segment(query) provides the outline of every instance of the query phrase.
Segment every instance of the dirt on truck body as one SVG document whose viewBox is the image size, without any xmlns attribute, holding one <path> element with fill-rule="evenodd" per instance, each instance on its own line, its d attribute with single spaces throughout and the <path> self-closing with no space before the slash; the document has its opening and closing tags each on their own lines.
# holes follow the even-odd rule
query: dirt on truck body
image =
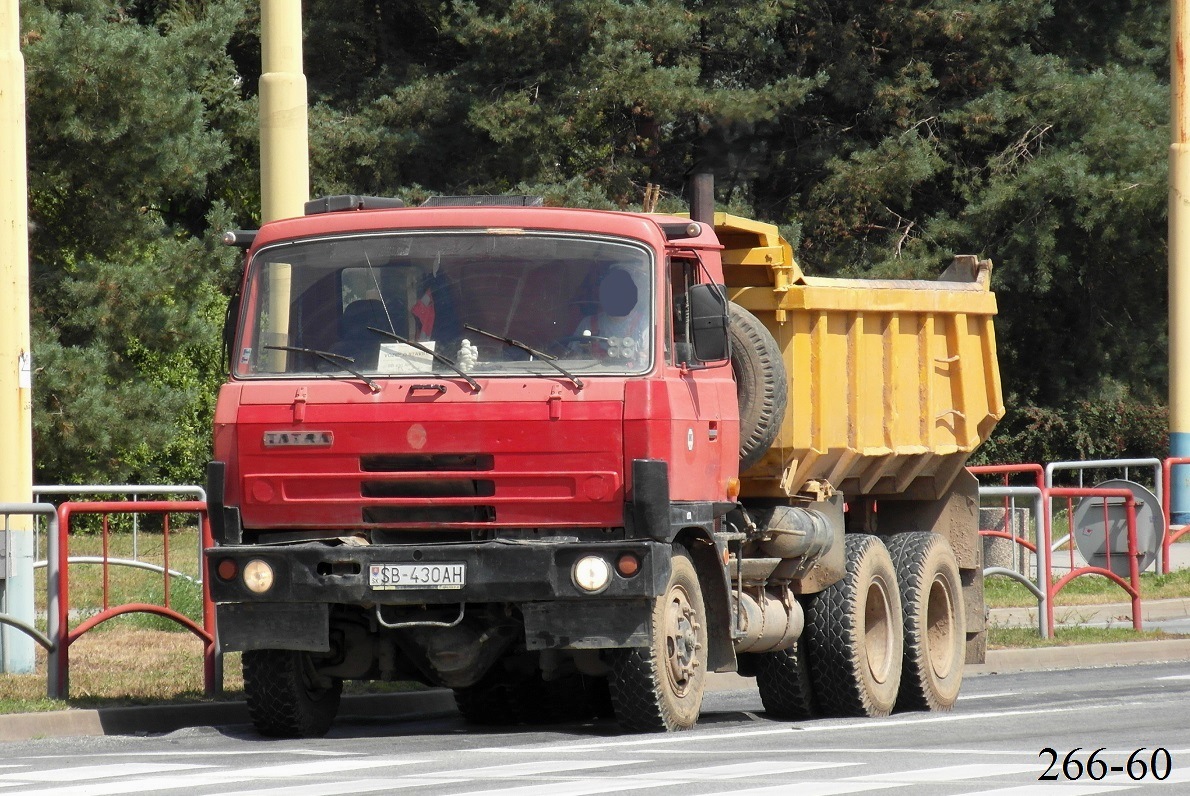
<svg viewBox="0 0 1190 796">
<path fill-rule="evenodd" d="M 886 714 L 896 708 L 945 710 L 957 700 L 965 660 L 981 660 L 985 641 L 976 487 L 962 465 L 1002 414 L 987 263 L 959 257 L 937 282 L 829 280 L 804 276 L 773 226 L 722 214 L 700 218 L 543 207 L 521 197 L 452 199 L 413 209 L 370 197 L 332 197 L 308 204 L 307 215 L 230 236 L 247 250 L 244 279 L 227 325 L 230 377 L 219 396 L 208 488 L 217 545 L 207 551 L 223 649 L 243 651 L 246 696 L 254 724 L 265 735 L 300 736 L 323 734 L 334 719 L 343 680 L 413 680 L 453 689 L 463 717 L 480 724 L 609 716 L 640 732 L 685 729 L 697 722 L 708 671 L 755 675 L 767 712 L 782 717 Z"/>
</svg>

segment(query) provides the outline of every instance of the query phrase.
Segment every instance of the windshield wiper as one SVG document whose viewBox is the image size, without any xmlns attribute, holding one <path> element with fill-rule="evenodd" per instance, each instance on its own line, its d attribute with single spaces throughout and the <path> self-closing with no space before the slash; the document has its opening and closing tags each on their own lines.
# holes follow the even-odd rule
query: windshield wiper
<svg viewBox="0 0 1190 796">
<path fill-rule="evenodd" d="M 435 360 L 445 365 L 467 381 L 474 391 L 479 393 L 481 386 L 464 371 L 458 367 L 455 362 L 419 342 L 403 337 L 391 331 L 371 326 L 367 326 L 369 330 L 415 348 L 429 355 Z"/>
<path fill-rule="evenodd" d="M 355 358 L 335 353 L 304 347 L 283 346 L 265 345 L 264 349 L 303 353 L 318 357 L 340 369 L 347 372 L 363 381 L 373 393 L 379 393 L 381 388 L 375 381 L 350 366 L 355 363 Z"/>
<path fill-rule="evenodd" d="M 522 350 L 546 363 L 562 374 L 573 383 L 578 390 L 582 390 L 584 385 L 580 379 L 556 363 L 557 357 L 533 348 L 524 343 L 514 339 L 496 334 L 465 323 L 464 328 Z"/>
</svg>

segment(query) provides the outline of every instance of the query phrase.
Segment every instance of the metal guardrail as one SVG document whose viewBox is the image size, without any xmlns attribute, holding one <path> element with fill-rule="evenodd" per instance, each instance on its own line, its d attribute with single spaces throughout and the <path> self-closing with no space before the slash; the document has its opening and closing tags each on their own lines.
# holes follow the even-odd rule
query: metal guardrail
<svg viewBox="0 0 1190 796">
<path fill-rule="evenodd" d="M 191 632 L 204 643 L 204 683 L 207 694 L 216 694 L 222 688 L 222 670 L 215 624 L 215 612 L 207 588 L 203 588 L 201 625 L 171 608 L 169 595 L 168 516 L 177 513 L 198 514 L 200 518 L 200 548 L 213 546 L 205 501 L 65 502 L 57 510 L 57 533 L 49 537 L 55 549 L 48 561 L 48 570 L 53 578 L 58 573 L 56 593 L 51 591 L 56 610 L 51 614 L 51 621 L 55 620 L 56 635 L 50 634 L 56 645 L 50 656 L 56 662 L 49 688 L 52 697 L 66 699 L 69 693 L 69 647 L 88 631 L 117 616 L 132 613 L 149 613 L 170 619 Z M 164 532 L 165 550 L 162 570 L 164 582 L 164 605 L 140 603 L 127 603 L 115 606 L 110 605 L 107 571 L 108 559 L 104 557 L 103 608 L 72 630 L 69 625 L 69 535 L 71 518 L 76 514 L 103 514 L 104 550 L 107 546 L 108 518 L 111 514 L 129 514 L 135 512 L 161 514 L 166 516 Z M 205 559 L 199 556 L 200 571 L 205 565 Z"/>
<path fill-rule="evenodd" d="M 49 653 L 48 660 L 47 693 L 50 699 L 66 698 L 56 687 L 59 680 L 58 662 L 55 655 L 59 647 L 60 627 L 59 595 L 62 582 L 57 563 L 47 568 L 47 633 L 43 634 L 22 619 L 0 612 L 0 624 L 14 627 L 32 638 Z M 0 504 L 0 512 L 5 518 L 6 528 L 8 518 L 14 515 L 43 516 L 48 517 L 50 558 L 56 563 L 58 559 L 57 550 L 59 535 L 59 521 L 56 507 L 48 503 Z"/>
<path fill-rule="evenodd" d="M 1044 486 L 1048 489 L 1054 486 L 1054 474 L 1059 471 L 1078 471 L 1079 488 L 1083 487 L 1083 475 L 1087 470 L 1121 469 L 1124 480 L 1129 480 L 1129 470 L 1133 468 L 1152 468 L 1155 494 L 1159 506 L 1166 505 L 1163 497 L 1165 493 L 1162 476 L 1162 460 L 1155 458 L 1124 459 L 1056 462 L 1046 465 Z M 1072 535 L 1051 542 L 1051 550 L 1056 550 L 1069 541 L 1073 543 Z M 1052 508 L 1047 512 L 1047 516 L 1052 516 Z M 1167 526 L 1169 513 L 1165 513 Z M 1163 565 L 1159 562 L 1159 568 Z"/>
<path fill-rule="evenodd" d="M 38 498 L 44 496 L 126 495 L 134 503 L 138 501 L 140 495 L 162 496 L 167 495 L 190 495 L 202 502 L 206 502 L 205 488 L 195 485 L 144 485 L 140 484 L 126 485 L 35 485 L 32 490 L 34 501 L 39 503 Z M 133 561 L 137 561 L 139 556 L 138 516 L 133 513 Z M 40 554 L 40 527 L 35 527 L 35 545 L 34 554 L 35 560 Z M 44 562 L 39 560 L 38 564 L 44 566 Z M 200 546 L 200 559 L 202 551 Z"/>
<path fill-rule="evenodd" d="M 1105 577 L 1117 584 L 1128 594 L 1132 604 L 1133 628 L 1138 631 L 1142 629 L 1142 619 L 1135 497 L 1126 489 L 1064 488 L 1045 485 L 1018 487 L 1006 486 L 979 486 L 980 497 L 1002 497 L 1006 499 L 1005 530 L 980 529 L 982 537 L 1005 538 L 1033 553 L 1037 562 L 1035 583 L 1024 574 L 1004 567 L 989 567 L 984 569 L 984 575 L 1006 576 L 1023 584 L 1038 599 L 1038 628 L 1041 638 L 1053 638 L 1055 628 L 1054 613 L 1055 598 L 1073 579 L 1084 575 L 1093 574 Z M 1129 576 L 1127 581 L 1107 568 L 1089 565 L 1077 567 L 1072 564 L 1069 572 L 1054 582 L 1052 570 L 1052 501 L 1055 497 L 1069 500 L 1101 498 L 1104 502 L 1106 532 L 1107 498 L 1123 499 L 1126 511 L 1128 546 Z M 1033 501 L 1035 543 L 1011 530 L 1011 516 L 1007 502 L 1018 497 L 1030 497 Z M 1031 473 L 1039 479 L 1040 465 L 1006 465 L 968 468 L 975 475 L 1000 474 L 1007 480 L 1009 475 Z M 1052 470 L 1046 468 L 1046 482 L 1052 481 Z M 1088 462 L 1088 466 L 1104 466 L 1105 462 Z M 1145 460 L 1146 466 L 1153 462 Z"/>
</svg>

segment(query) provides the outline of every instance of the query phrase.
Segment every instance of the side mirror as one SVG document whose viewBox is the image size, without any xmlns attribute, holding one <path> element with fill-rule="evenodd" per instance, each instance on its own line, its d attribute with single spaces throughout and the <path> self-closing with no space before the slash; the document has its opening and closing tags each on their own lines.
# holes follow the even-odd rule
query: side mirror
<svg viewBox="0 0 1190 796">
<path fill-rule="evenodd" d="M 728 360 L 729 354 L 727 304 L 724 285 L 698 284 L 690 287 L 688 291 L 688 297 L 690 317 L 690 334 L 695 356 L 700 362 L 715 362 Z"/>
</svg>

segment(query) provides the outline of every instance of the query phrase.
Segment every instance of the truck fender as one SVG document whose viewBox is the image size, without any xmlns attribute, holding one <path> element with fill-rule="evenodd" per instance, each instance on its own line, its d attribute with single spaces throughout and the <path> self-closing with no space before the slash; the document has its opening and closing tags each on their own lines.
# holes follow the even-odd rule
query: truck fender
<svg viewBox="0 0 1190 796">
<path fill-rule="evenodd" d="M 674 541 L 689 552 L 697 573 L 705 607 L 708 641 L 707 661 L 708 671 L 721 672 L 737 671 L 737 663 L 732 634 L 730 588 L 727 571 L 721 560 L 721 553 L 712 537 L 708 536 L 705 529 L 695 527 L 681 530 Z"/>
</svg>

